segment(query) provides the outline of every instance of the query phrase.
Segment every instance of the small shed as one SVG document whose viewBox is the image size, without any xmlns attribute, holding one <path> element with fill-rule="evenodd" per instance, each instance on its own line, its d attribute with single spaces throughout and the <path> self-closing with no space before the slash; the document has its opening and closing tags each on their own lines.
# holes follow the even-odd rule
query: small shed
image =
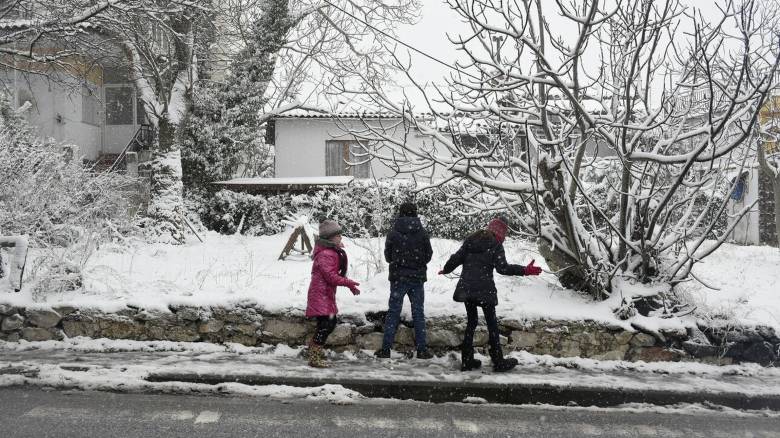
<svg viewBox="0 0 780 438">
<path fill-rule="evenodd" d="M 296 177 L 274 178 L 237 178 L 226 181 L 215 182 L 214 184 L 228 190 L 253 194 L 299 193 L 304 193 L 323 188 L 330 188 L 350 185 L 355 180 L 355 176 L 324 176 L 322 177 Z"/>
</svg>

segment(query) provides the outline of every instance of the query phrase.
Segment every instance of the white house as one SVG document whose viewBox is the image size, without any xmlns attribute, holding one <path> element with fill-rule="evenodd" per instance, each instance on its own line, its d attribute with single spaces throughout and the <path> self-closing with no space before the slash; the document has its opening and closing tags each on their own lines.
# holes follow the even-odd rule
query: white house
<svg viewBox="0 0 780 438">
<path fill-rule="evenodd" d="M 359 179 L 372 178 L 381 179 L 398 177 L 406 178 L 410 175 L 397 175 L 393 168 L 381 160 L 368 157 L 358 138 L 350 133 L 367 131 L 367 125 L 403 142 L 410 148 L 422 150 L 436 149 L 439 153 L 443 153 L 443 148 L 431 136 L 423 135 L 412 127 L 407 133 L 399 123 L 399 119 L 394 116 L 371 113 L 321 113 L 309 111 L 293 111 L 274 118 L 273 128 L 269 129 L 268 140 L 275 145 L 275 178 L 310 177 L 351 176 Z M 434 167 L 423 170 L 415 175 L 418 180 L 431 181 L 442 177 L 445 172 L 443 168 Z M 369 145 L 363 142 L 368 147 L 380 154 L 390 154 L 389 149 L 380 143 Z"/>
</svg>

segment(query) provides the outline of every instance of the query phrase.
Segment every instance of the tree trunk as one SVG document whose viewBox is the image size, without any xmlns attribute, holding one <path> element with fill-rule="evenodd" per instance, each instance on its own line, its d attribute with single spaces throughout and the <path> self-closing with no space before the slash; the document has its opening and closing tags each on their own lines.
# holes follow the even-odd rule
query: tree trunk
<svg viewBox="0 0 780 438">
<path fill-rule="evenodd" d="M 165 116 L 158 120 L 158 142 L 151 165 L 152 169 L 150 193 L 151 197 L 148 209 L 148 215 L 154 222 L 148 228 L 150 232 L 150 237 L 156 241 L 165 243 L 178 244 L 184 243 L 184 225 L 182 217 L 184 213 L 181 154 L 175 142 L 176 126 Z"/>
<path fill-rule="evenodd" d="M 602 300 L 609 296 L 610 288 L 608 281 L 588 264 L 589 256 L 586 251 L 581 251 L 581 240 L 577 230 L 581 228 L 575 222 L 576 214 L 566 192 L 567 187 L 560 164 L 551 164 L 547 159 L 543 159 L 538 166 L 540 176 L 549 192 L 542 196 L 542 201 L 547 209 L 555 218 L 554 223 L 558 224 L 559 228 L 548 230 L 548 234 L 542 236 L 538 243 L 539 251 L 564 287 L 585 292 L 595 299 Z M 558 234 L 561 242 L 556 242 L 551 238 L 551 234 Z"/>
</svg>

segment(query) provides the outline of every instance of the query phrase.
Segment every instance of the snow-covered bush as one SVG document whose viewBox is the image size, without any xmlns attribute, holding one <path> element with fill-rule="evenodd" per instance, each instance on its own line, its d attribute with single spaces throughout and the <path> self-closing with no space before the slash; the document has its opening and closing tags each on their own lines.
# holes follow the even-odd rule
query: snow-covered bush
<svg viewBox="0 0 780 438">
<path fill-rule="evenodd" d="M 315 222 L 329 217 L 337 221 L 345 228 L 348 236 L 374 237 L 386 234 L 391 227 L 399 205 L 406 200 L 414 200 L 418 206 L 419 213 L 433 237 L 462 239 L 473 231 L 483 227 L 495 213 L 467 212 L 461 204 L 444 203 L 444 197 L 437 191 L 424 191 L 413 193 L 413 186 L 402 183 L 357 182 L 349 186 L 335 189 L 322 189 L 306 194 L 251 195 L 224 190 L 217 193 L 202 206 L 201 215 L 203 222 L 208 228 L 227 234 L 235 233 L 238 225 L 244 216 L 242 233 L 254 235 L 269 235 L 283 231 L 285 227 L 283 221 L 286 217 L 304 212 Z"/>
<path fill-rule="evenodd" d="M 81 160 L 73 156 L 74 148 L 48 140 L 37 138 L 24 119 L 12 109 L 6 97 L 0 94 L 0 235 L 29 235 L 31 247 L 41 249 L 43 253 L 27 271 L 32 276 L 46 275 L 52 266 L 66 264 L 78 267 L 83 264 L 97 245 L 110 240 L 123 239 L 122 234 L 132 229 L 128 194 L 135 188 L 136 180 L 117 174 L 95 174 L 83 166 Z"/>
</svg>

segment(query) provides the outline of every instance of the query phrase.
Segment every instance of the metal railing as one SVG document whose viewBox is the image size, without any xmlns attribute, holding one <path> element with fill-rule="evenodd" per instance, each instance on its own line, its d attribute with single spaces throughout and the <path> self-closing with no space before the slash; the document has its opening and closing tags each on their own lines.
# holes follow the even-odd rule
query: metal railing
<svg viewBox="0 0 780 438">
<path fill-rule="evenodd" d="M 140 125 L 131 139 L 119 155 L 112 164 L 106 171 L 110 173 L 116 169 L 125 161 L 128 152 L 135 152 L 139 150 L 149 150 L 154 137 L 154 129 L 149 125 Z"/>
</svg>

